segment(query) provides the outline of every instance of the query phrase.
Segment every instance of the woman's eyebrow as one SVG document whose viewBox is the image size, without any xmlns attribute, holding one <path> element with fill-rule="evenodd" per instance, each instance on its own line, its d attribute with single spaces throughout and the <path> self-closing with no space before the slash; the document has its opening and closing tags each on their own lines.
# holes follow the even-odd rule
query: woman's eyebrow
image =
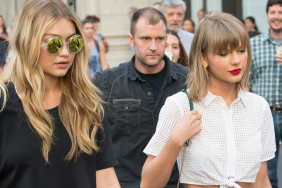
<svg viewBox="0 0 282 188">
<path fill-rule="evenodd" d="M 53 36 L 57 36 L 61 37 L 61 36 L 56 34 L 50 33 L 46 33 L 44 36 L 48 35 Z M 70 35 L 66 38 L 68 38 L 76 34 L 77 33 L 74 33 Z"/>
</svg>

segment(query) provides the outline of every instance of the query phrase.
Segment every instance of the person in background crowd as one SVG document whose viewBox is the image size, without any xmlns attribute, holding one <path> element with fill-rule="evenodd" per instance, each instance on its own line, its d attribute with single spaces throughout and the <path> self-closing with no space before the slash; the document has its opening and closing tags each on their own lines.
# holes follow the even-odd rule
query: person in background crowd
<svg viewBox="0 0 282 188">
<path fill-rule="evenodd" d="M 185 19 L 183 23 L 182 29 L 185 31 L 192 33 L 196 32 L 195 31 L 195 25 L 194 21 L 188 18 L 189 19 Z"/>
<path fill-rule="evenodd" d="M 100 23 L 100 19 L 94 15 L 90 16 L 86 16 L 85 20 L 92 20 L 93 22 L 93 30 L 94 30 L 93 34 L 93 38 L 98 41 L 102 41 L 105 48 L 105 52 L 106 54 L 109 50 L 109 46 L 108 43 L 106 39 L 102 34 L 98 33 L 98 31 Z"/>
<path fill-rule="evenodd" d="M 185 188 L 272 188 L 267 173 L 267 161 L 275 157 L 275 149 L 274 126 L 270 110 L 266 101 L 262 97 L 246 91 L 251 63 L 251 48 L 247 30 L 241 21 L 228 13 L 212 13 L 206 15 L 201 21 L 195 34 L 192 45 L 188 64 L 190 69 L 186 93 L 182 91 L 167 98 L 165 104 L 161 110 L 156 131 L 144 151 L 148 156 L 142 172 L 141 188 L 163 187 L 167 182 L 176 159 L 180 168 L 180 182 L 185 184 Z"/>
<path fill-rule="evenodd" d="M 186 67 L 188 66 L 188 56 L 187 56 L 184 48 L 183 45 L 182 45 L 179 37 L 175 31 L 169 29 L 168 31 L 168 35 L 166 43 L 165 51 L 169 51 L 173 53 L 173 56 L 172 61 L 180 64 Z"/>
<path fill-rule="evenodd" d="M 202 8 L 198 10 L 197 14 L 198 20 L 198 25 L 200 21 L 204 16 L 204 9 Z"/>
<path fill-rule="evenodd" d="M 102 41 L 98 41 L 95 39 L 93 39 L 93 35 L 94 31 L 93 26 L 93 21 L 91 20 L 83 20 L 83 31 L 86 38 L 86 42 L 89 53 L 90 53 L 89 66 L 90 77 L 93 78 L 95 73 L 98 72 L 100 72 L 108 68 L 108 66 L 106 61 L 105 50 Z"/>
<path fill-rule="evenodd" d="M 138 8 L 134 7 L 130 7 L 128 10 L 128 17 L 130 21 L 132 17 L 132 16 L 136 11 L 137 13 Z"/>
<path fill-rule="evenodd" d="M 153 8 L 157 9 L 158 10 L 159 10 L 160 2 L 156 2 L 155 4 L 154 2 Z"/>
<path fill-rule="evenodd" d="M 255 22 L 255 18 L 250 16 L 250 17 L 245 18 L 244 23 L 248 30 L 249 36 L 250 38 L 260 34 L 260 32 L 259 32 Z"/>
<path fill-rule="evenodd" d="M 9 41 L 10 37 L 10 29 L 6 27 L 3 17 L 0 14 L 0 75 L 3 70 L 6 63 L 6 59 L 8 54 Z"/>
<path fill-rule="evenodd" d="M 189 55 L 190 49 L 191 44 L 193 39 L 194 34 L 188 32 L 181 29 L 180 29 L 182 25 L 186 9 L 186 5 L 184 1 L 182 0 L 162 0 L 160 6 L 160 10 L 164 15 L 166 19 L 168 24 L 168 28 L 172 30 L 176 31 L 179 37 L 181 42 L 185 49 L 187 56 Z"/>
<path fill-rule="evenodd" d="M 61 0 L 28 0 L 23 4 L 18 16 L 11 41 L 12 57 L 0 78 L 0 157 L 0 188 L 58 188 L 69 187 L 98 188 L 102 187 L 111 188 L 120 188 L 113 166 L 118 164 L 112 145 L 107 118 L 104 114 L 101 98 L 99 96 L 99 90 L 92 84 L 88 71 L 87 49 L 84 42 L 80 20 L 70 8 Z"/>
<path fill-rule="evenodd" d="M 258 31 L 258 29 L 255 22 L 255 18 L 250 16 L 250 17 L 245 18 L 244 23 L 248 30 L 253 31 Z"/>
<path fill-rule="evenodd" d="M 268 175 L 273 188 L 278 188 L 277 168 L 279 156 L 280 147 L 279 143 L 282 139 L 282 0 L 268 0 L 266 8 L 268 23 L 270 27 L 269 32 L 261 34 L 251 38 L 250 41 L 252 49 L 252 65 L 250 70 L 250 74 L 249 83 L 250 91 L 259 95 L 266 99 L 270 107 L 272 114 L 275 128 L 276 148 L 275 158 L 267 162 Z"/>
<path fill-rule="evenodd" d="M 166 42 L 167 30 L 167 25 L 166 20 L 162 13 L 151 7 L 147 7 L 138 10 L 133 16 L 131 20 L 131 33 L 128 37 L 129 44 L 134 48 L 135 54 L 129 62 L 121 64 L 117 67 L 95 74 L 94 83 L 102 92 L 103 101 L 105 101 L 105 112 L 109 119 L 111 133 L 115 151 L 118 158 L 119 164 L 115 169 L 117 175 L 122 188 L 140 188 L 141 174 L 142 168 L 147 157 L 143 152 L 143 150 L 151 138 L 155 131 L 160 110 L 163 105 L 166 98 L 186 87 L 184 83 L 188 72 L 188 68 L 172 62 L 164 55 Z M 167 188 L 175 188 L 179 175 L 177 164 L 175 163 L 170 179 L 164 187 Z"/>
</svg>

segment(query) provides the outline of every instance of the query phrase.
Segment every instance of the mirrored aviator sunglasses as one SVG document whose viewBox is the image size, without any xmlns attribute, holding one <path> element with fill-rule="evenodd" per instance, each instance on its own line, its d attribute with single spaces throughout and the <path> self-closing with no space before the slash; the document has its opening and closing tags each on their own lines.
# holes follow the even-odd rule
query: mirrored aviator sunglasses
<svg viewBox="0 0 282 188">
<path fill-rule="evenodd" d="M 77 53 L 82 50 L 83 46 L 84 46 L 83 41 L 83 39 L 81 35 L 75 35 L 71 37 L 68 42 L 63 43 L 60 37 L 56 36 L 52 37 L 49 39 L 47 41 L 45 45 L 41 45 L 41 49 L 42 48 L 46 49 L 49 54 L 54 55 L 58 54 L 62 49 L 64 44 L 66 44 L 68 48 L 69 52 L 73 53 Z"/>
</svg>

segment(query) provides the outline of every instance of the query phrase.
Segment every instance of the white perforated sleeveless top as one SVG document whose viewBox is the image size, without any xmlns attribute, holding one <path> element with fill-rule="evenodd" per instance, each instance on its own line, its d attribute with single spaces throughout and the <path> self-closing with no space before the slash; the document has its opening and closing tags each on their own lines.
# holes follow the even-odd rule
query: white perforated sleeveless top
<svg viewBox="0 0 282 188">
<path fill-rule="evenodd" d="M 208 185 L 220 185 L 221 188 L 233 187 L 240 188 L 235 182 L 243 182 L 250 183 L 255 182 L 256 176 L 260 168 L 260 163 L 274 158 L 276 149 L 274 131 L 274 125 L 270 109 L 268 103 L 261 97 L 255 94 L 239 90 L 237 98 L 228 109 L 225 102 L 222 97 L 213 95 L 209 92 L 200 102 L 195 102 L 194 107 L 202 116 L 201 132 L 191 139 L 192 144 L 187 148 L 181 176 L 181 183 L 207 186 Z M 157 156 L 162 150 L 176 125 L 190 109 L 187 96 L 184 92 L 180 92 L 170 97 L 168 97 L 160 113 L 156 131 L 154 135 L 143 152 L 149 155 Z M 177 158 L 179 170 L 182 164 L 184 152 L 184 145 Z"/>
</svg>

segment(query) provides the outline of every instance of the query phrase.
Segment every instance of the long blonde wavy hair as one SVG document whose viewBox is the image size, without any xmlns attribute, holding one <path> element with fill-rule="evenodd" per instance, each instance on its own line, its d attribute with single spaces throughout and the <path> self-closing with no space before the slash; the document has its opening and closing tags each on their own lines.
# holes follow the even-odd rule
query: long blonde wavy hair
<svg viewBox="0 0 282 188">
<path fill-rule="evenodd" d="M 251 53 L 251 49 L 248 32 L 246 28 L 242 22 L 230 14 L 226 13 L 215 12 L 206 15 L 200 22 L 195 33 L 191 46 L 188 64 L 190 71 L 188 78 L 187 83 L 192 100 L 197 101 L 206 96 L 208 92 L 207 86 L 209 81 L 209 76 L 208 74 L 209 68 L 206 69 L 203 65 L 203 57 L 207 57 L 207 54 L 210 53 L 214 54 L 224 52 L 230 47 L 230 50 L 237 50 L 242 47 L 246 47 L 248 54 L 247 64 L 246 69 L 241 80 L 237 84 L 241 89 L 246 90 L 249 77 L 249 72 L 252 60 Z"/>
<path fill-rule="evenodd" d="M 1 76 L 0 81 L 1 97 L 4 101 L 2 108 L 3 110 L 7 100 L 7 83 L 12 82 L 20 89 L 22 104 L 32 130 L 40 138 L 42 145 L 42 154 L 47 164 L 49 162 L 48 157 L 53 141 L 54 126 L 52 117 L 48 113 L 43 107 L 42 103 L 45 92 L 46 84 L 43 71 L 38 64 L 41 41 L 46 31 L 61 18 L 65 18 L 71 21 L 76 28 L 76 33 L 82 35 L 84 39 L 79 18 L 69 9 L 67 5 L 60 0 L 29 0 L 25 2 L 18 15 L 11 42 L 12 57 L 7 67 Z M 103 110 L 100 97 L 98 95 L 100 91 L 91 82 L 88 69 L 88 56 L 86 46 L 84 46 L 82 50 L 76 54 L 72 65 L 65 76 L 60 78 L 60 85 L 62 89 L 62 95 L 59 107 L 59 112 L 60 118 L 66 129 L 70 137 L 72 145 L 70 150 L 65 159 L 69 161 L 73 159 L 76 160 L 81 153 L 92 154 L 93 150 L 98 151 L 99 149 L 96 143 L 95 136 L 98 130 L 102 128 L 101 123 L 103 116 Z"/>
</svg>

